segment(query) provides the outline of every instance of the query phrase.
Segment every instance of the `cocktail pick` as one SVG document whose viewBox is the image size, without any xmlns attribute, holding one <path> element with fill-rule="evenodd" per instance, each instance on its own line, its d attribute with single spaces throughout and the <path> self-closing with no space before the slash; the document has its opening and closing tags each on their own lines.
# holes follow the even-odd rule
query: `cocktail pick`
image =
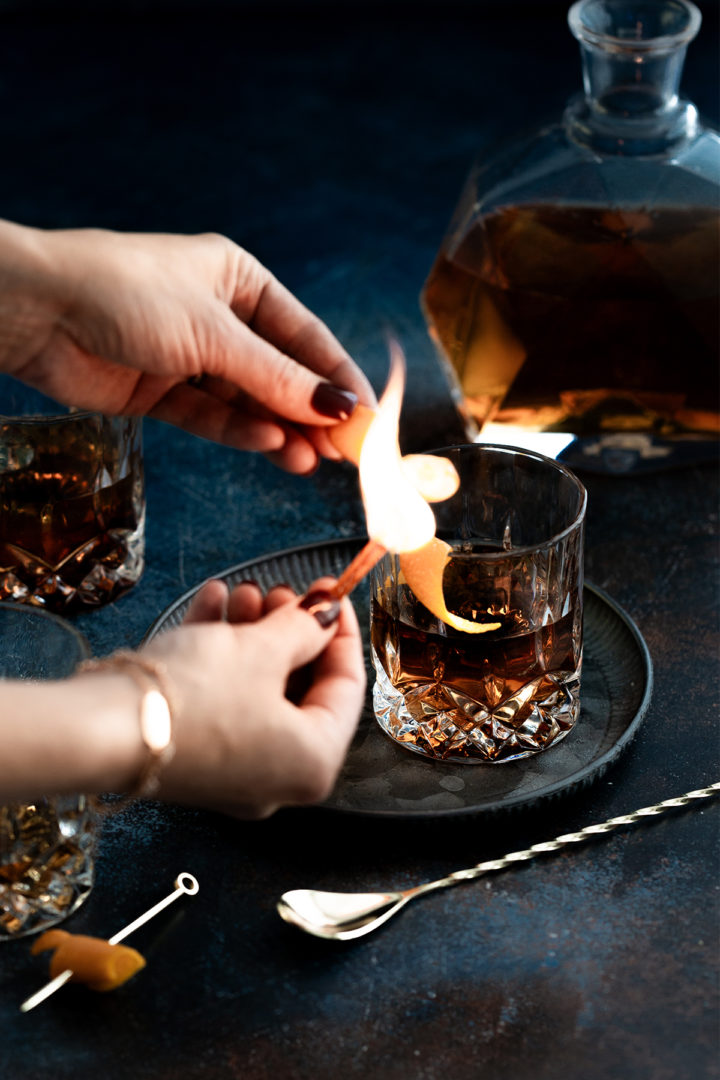
<svg viewBox="0 0 720 1080">
<path fill-rule="evenodd" d="M 114 935 L 108 939 L 108 944 L 113 945 L 117 944 L 182 896 L 187 895 L 191 896 L 197 894 L 199 890 L 199 883 L 191 873 L 183 872 L 176 878 L 173 892 L 147 910 Z M 28 1012 L 62 987 L 72 976 L 74 972 L 70 969 L 65 969 L 39 990 L 24 1001 L 20 1006 L 20 1011 Z"/>
</svg>

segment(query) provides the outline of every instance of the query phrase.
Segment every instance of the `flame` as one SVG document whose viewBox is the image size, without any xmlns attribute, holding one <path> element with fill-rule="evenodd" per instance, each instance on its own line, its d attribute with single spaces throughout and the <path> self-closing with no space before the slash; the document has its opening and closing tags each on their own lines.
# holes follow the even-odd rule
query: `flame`
<svg viewBox="0 0 720 1080">
<path fill-rule="evenodd" d="M 414 550 L 423 546 L 434 537 L 436 524 L 432 511 L 404 468 L 398 440 L 399 421 L 405 384 L 405 363 L 402 351 L 397 343 L 390 342 L 390 373 L 387 385 L 363 440 L 359 460 L 360 483 L 369 537 L 387 550 L 396 553 Z"/>
<path fill-rule="evenodd" d="M 444 501 L 458 490 L 459 476 L 449 459 L 430 455 L 413 455 L 402 459 L 398 439 L 399 422 L 405 383 L 405 361 L 400 347 L 394 342 L 390 345 L 391 356 L 390 377 L 376 411 L 370 420 L 359 453 L 360 483 L 370 539 L 387 550 L 400 555 L 400 568 L 410 589 L 425 607 L 446 624 L 464 632 L 476 634 L 499 628 L 499 623 L 475 623 L 448 612 L 443 595 L 443 576 L 451 551 L 450 545 L 435 537 L 436 521 L 427 501 Z"/>
<path fill-rule="evenodd" d="M 413 454 L 402 457 L 402 468 L 407 478 L 427 502 L 442 501 L 454 495 L 459 486 L 459 477 L 452 463 L 446 458 L 442 458 L 435 455 Z M 329 429 L 328 434 L 329 439 L 346 460 L 358 466 L 363 442 L 378 410 L 359 403 L 349 418 Z"/>
</svg>

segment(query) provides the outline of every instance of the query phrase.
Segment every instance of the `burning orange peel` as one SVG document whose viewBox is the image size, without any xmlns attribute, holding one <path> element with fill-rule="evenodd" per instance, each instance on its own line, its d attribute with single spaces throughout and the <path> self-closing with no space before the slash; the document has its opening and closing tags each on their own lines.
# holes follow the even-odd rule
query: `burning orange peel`
<svg viewBox="0 0 720 1080">
<path fill-rule="evenodd" d="M 427 544 L 415 550 L 399 554 L 400 567 L 408 585 L 417 599 L 433 614 L 440 620 L 457 630 L 471 634 L 479 634 L 501 628 L 500 622 L 478 623 L 467 620 L 448 611 L 445 604 L 443 590 L 443 575 L 452 550 L 449 544 L 434 536 Z"/>
<path fill-rule="evenodd" d="M 419 601 L 438 619 L 457 630 L 472 634 L 478 634 L 497 629 L 502 625 L 498 622 L 486 623 L 472 622 L 450 612 L 445 605 L 443 590 L 443 577 L 452 549 L 445 541 L 434 537 L 414 550 L 399 553 L 400 568 L 410 589 Z M 455 494 L 459 485 L 459 478 L 452 462 L 439 456 L 418 454 L 401 457 L 401 468 L 405 479 L 413 486 L 426 502 L 443 501 Z M 361 450 L 369 429 L 378 411 L 360 403 L 349 419 L 330 429 L 329 436 L 335 447 L 348 460 L 359 466 Z M 404 369 L 398 357 L 393 360 L 393 369 Z"/>
<path fill-rule="evenodd" d="M 331 442 L 346 460 L 357 466 L 359 463 L 361 447 L 370 425 L 375 415 L 376 410 L 360 403 L 355 408 L 349 418 L 329 428 L 327 433 Z"/>
<path fill-rule="evenodd" d="M 83 983 L 95 991 L 106 992 L 119 987 L 145 966 L 146 962 L 141 954 L 128 946 L 110 943 L 103 939 L 82 935 L 75 935 L 61 929 L 51 929 L 42 934 L 31 946 L 32 956 L 54 949 L 50 962 L 50 975 L 52 980 L 68 969 L 74 973 L 69 981 Z"/>
<path fill-rule="evenodd" d="M 442 501 L 452 496 L 459 488 L 459 478 L 453 465 L 448 459 L 426 454 L 404 455 L 402 462 L 403 470 L 410 481 L 427 502 Z M 344 458 L 355 465 L 359 465 L 362 444 L 377 411 L 359 403 L 349 419 L 334 426 L 328 432 L 330 440 Z"/>
</svg>

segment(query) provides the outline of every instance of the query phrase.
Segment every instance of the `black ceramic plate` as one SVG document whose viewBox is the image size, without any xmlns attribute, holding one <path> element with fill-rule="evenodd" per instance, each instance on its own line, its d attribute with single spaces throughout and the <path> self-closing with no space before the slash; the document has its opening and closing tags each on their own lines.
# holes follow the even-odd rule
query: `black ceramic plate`
<svg viewBox="0 0 720 1080">
<path fill-rule="evenodd" d="M 600 589 L 586 584 L 584 598 L 584 652 L 580 716 L 574 730 L 558 745 L 519 763 L 489 764 L 449 764 L 431 761 L 399 746 L 381 731 L 374 718 L 371 696 L 374 678 L 369 660 L 368 587 L 363 583 L 352 596 L 363 632 L 368 668 L 368 694 L 359 727 L 335 790 L 325 804 L 329 808 L 357 814 L 397 816 L 412 818 L 490 812 L 522 806 L 582 786 L 599 777 L 632 740 L 648 708 L 652 685 L 652 666 L 647 646 L 631 618 Z M 317 578 L 329 574 L 337 577 L 363 543 L 360 538 L 309 545 L 275 553 L 231 567 L 218 576 L 232 586 L 247 578 L 256 581 L 264 590 L 277 583 L 288 583 L 300 594 Z M 149 628 L 145 641 L 180 623 L 198 586 L 177 599 Z"/>
</svg>

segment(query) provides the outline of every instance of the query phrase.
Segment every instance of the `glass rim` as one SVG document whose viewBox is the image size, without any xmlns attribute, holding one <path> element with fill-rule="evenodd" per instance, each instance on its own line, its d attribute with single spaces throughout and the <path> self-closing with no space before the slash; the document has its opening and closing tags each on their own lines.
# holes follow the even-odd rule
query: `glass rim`
<svg viewBox="0 0 720 1080">
<path fill-rule="evenodd" d="M 580 42 L 592 45 L 603 46 L 615 52 L 639 53 L 671 51 L 692 41 L 698 34 L 702 21 L 702 14 L 692 0 L 664 0 L 668 4 L 686 11 L 688 16 L 687 26 L 677 32 L 649 37 L 628 38 L 597 30 L 589 26 L 583 19 L 583 14 L 592 4 L 601 4 L 604 0 L 576 0 L 569 9 L 567 19 L 572 34 Z"/>
<path fill-rule="evenodd" d="M 527 458 L 552 467 L 555 471 L 561 473 L 576 489 L 580 497 L 580 505 L 572 520 L 568 525 L 535 544 L 515 546 L 506 551 L 473 553 L 467 556 L 478 560 L 497 561 L 538 551 L 562 540 L 582 526 L 585 518 L 588 498 L 586 487 L 573 471 L 563 464 L 534 450 L 509 445 L 490 443 L 453 444 L 440 448 L 433 448 L 423 452 L 440 456 L 451 451 L 481 451 L 506 452 L 514 456 Z M 462 557 L 463 552 L 458 552 L 456 557 Z"/>
</svg>

